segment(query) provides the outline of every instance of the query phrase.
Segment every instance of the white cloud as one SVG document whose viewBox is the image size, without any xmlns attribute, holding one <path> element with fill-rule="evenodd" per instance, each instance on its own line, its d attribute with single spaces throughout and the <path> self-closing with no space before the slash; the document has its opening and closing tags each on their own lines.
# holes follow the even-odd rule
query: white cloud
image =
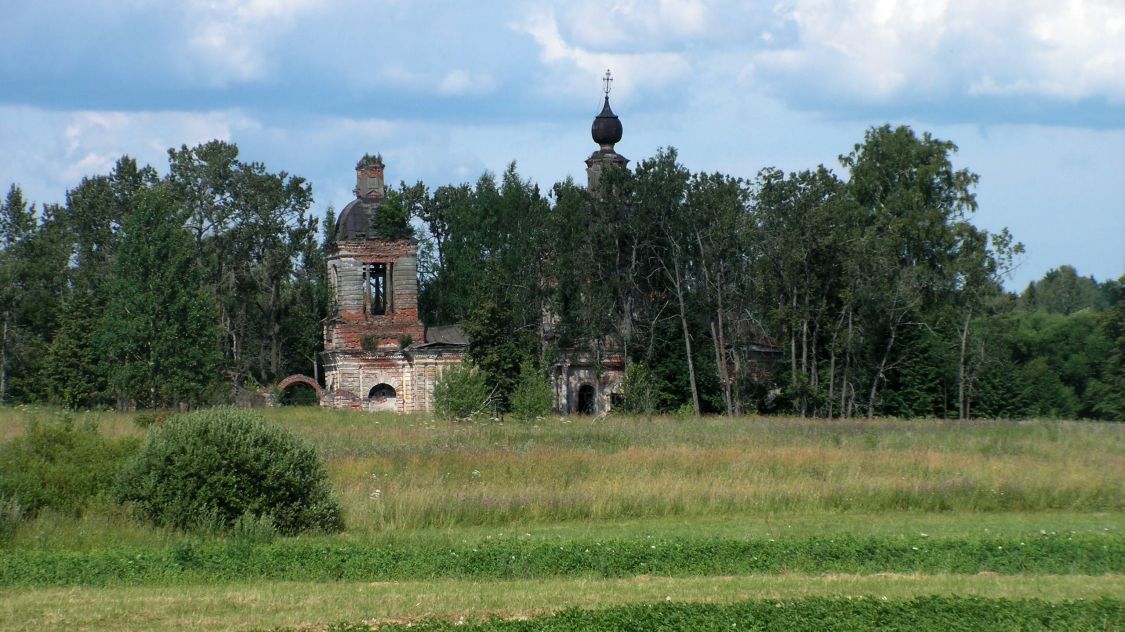
<svg viewBox="0 0 1125 632">
<path fill-rule="evenodd" d="M 1118 0 L 1013 0 L 984 3 L 941 0 L 860 0 L 846 4 L 822 0 L 791 0 L 775 5 L 779 23 L 796 26 L 798 39 L 786 47 L 755 52 L 750 69 L 754 76 L 786 89 L 841 96 L 863 103 L 880 103 L 903 97 L 1012 94 L 1077 100 L 1104 97 L 1116 102 L 1125 101 L 1125 3 Z"/>
<path fill-rule="evenodd" d="M 1031 52 L 1033 66 L 1038 70 L 1027 83 L 1031 83 L 1031 92 L 1072 99 L 1101 94 L 1108 96 L 1116 102 L 1125 102 L 1125 2 L 1082 2 L 1072 0 L 1068 2 L 1047 3 L 1040 14 L 1032 16 L 1026 28 L 1036 45 Z M 1012 89 L 1017 92 L 1025 92 L 1013 84 Z"/>
<path fill-rule="evenodd" d="M 691 39 L 706 34 L 711 14 L 704 0 L 579 0 L 555 4 L 555 11 L 562 30 L 578 45 L 591 48 L 658 48 L 673 42 Z"/>
<path fill-rule="evenodd" d="M 298 17 L 315 9 L 323 10 L 328 3 L 314 0 L 194 0 L 185 6 L 189 32 L 187 43 L 195 61 L 203 65 L 198 68 L 187 67 L 199 78 L 206 78 L 209 84 L 221 86 L 231 82 L 246 82 L 265 78 L 270 70 L 267 53 L 277 37 L 289 31 L 295 24 Z"/>
<path fill-rule="evenodd" d="M 197 112 L 124 112 L 39 110 L 34 108 L 3 106 L 0 110 L 0 119 L 10 123 L 0 128 L 0 173 L 23 187 L 30 199 L 49 202 L 62 201 L 64 191 L 77 185 L 82 177 L 107 173 L 119 157 L 126 154 L 160 169 L 165 166 L 167 148 L 184 144 L 191 146 L 214 139 L 231 140 L 235 135 L 262 129 L 260 124 L 239 111 Z"/>
<path fill-rule="evenodd" d="M 549 11 L 531 14 L 522 22 L 511 25 L 515 29 L 529 34 L 539 46 L 541 60 L 550 66 L 562 69 L 548 83 L 549 89 L 562 93 L 585 92 L 610 67 L 618 77 L 629 78 L 614 85 L 615 94 L 627 97 L 642 88 L 655 88 L 665 86 L 688 75 L 691 67 L 685 56 L 679 53 L 665 52 L 641 52 L 615 53 L 588 49 L 568 42 L 561 33 L 555 14 Z M 575 74 L 575 68 L 582 72 Z"/>
<path fill-rule="evenodd" d="M 66 182 L 79 182 L 82 177 L 94 174 L 101 174 L 108 173 L 111 169 L 119 154 L 89 152 L 77 160 L 66 165 L 59 174 Z"/>
</svg>

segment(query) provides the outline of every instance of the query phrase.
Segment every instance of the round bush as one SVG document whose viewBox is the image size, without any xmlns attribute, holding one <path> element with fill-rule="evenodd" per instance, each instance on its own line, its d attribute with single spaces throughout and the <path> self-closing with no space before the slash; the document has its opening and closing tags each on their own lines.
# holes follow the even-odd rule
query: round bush
<svg viewBox="0 0 1125 632">
<path fill-rule="evenodd" d="M 526 361 L 521 367 L 520 377 L 516 387 L 510 396 L 511 411 L 514 416 L 521 419 L 532 419 L 550 415 L 554 409 L 555 394 L 551 384 L 544 372 L 536 369 L 532 363 Z"/>
<path fill-rule="evenodd" d="M 443 371 L 434 384 L 433 392 L 435 412 L 437 416 L 448 419 L 469 419 L 491 412 L 492 402 L 484 373 L 468 364 L 449 367 Z"/>
<path fill-rule="evenodd" d="M 178 415 L 150 431 L 138 455 L 119 472 L 115 493 L 118 502 L 131 502 L 141 515 L 159 525 L 184 529 L 215 528 L 229 529 L 245 515 L 269 519 L 280 533 L 291 534 L 313 529 L 334 532 L 343 528 L 340 506 L 334 499 L 324 466 L 312 448 L 296 436 L 250 412 L 230 409 L 213 409 Z"/>
</svg>

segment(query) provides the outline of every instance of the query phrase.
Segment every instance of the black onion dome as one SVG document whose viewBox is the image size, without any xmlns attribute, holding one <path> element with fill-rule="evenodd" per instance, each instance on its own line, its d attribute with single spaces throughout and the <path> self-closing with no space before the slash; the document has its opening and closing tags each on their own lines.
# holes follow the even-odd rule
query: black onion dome
<svg viewBox="0 0 1125 632">
<path fill-rule="evenodd" d="M 336 225 L 335 237 L 338 242 L 357 238 L 366 238 L 371 236 L 371 216 L 379 204 L 374 202 L 356 199 L 344 207 L 337 220 Z"/>
<path fill-rule="evenodd" d="M 595 142 L 602 146 L 615 144 L 621 140 L 623 131 L 622 125 L 619 119 L 613 112 L 609 104 L 607 95 L 604 102 L 603 110 L 594 120 L 591 131 L 592 137 Z"/>
</svg>

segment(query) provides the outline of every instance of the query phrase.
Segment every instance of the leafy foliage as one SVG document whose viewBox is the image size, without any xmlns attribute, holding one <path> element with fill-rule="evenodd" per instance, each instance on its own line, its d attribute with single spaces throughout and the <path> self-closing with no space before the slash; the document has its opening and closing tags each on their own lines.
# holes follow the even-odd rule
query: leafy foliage
<svg viewBox="0 0 1125 632">
<path fill-rule="evenodd" d="M 424 224 L 419 246 L 419 314 L 430 325 L 459 323 L 470 339 L 469 357 L 482 374 L 499 413 L 512 408 L 522 365 L 582 356 L 597 367 L 621 360 L 646 367 L 652 410 L 735 415 L 751 410 L 833 418 L 865 415 L 1122 417 L 1120 357 L 1114 355 L 1121 282 L 1099 282 L 1063 264 L 1016 297 L 1000 286 L 1023 247 L 1005 230 L 988 232 L 971 225 L 978 175 L 955 164 L 956 144 L 905 126 L 870 128 L 840 163 L 846 176 L 823 166 L 790 173 L 767 167 L 751 179 L 689 171 L 671 147 L 636 162 L 634 169 L 605 169 L 593 191 L 567 179 L 544 193 L 511 165 L 501 174 L 484 174 L 474 183 L 427 188 L 422 182 L 390 188 L 373 222 L 381 238 L 412 238 L 414 218 Z M 0 210 L 0 401 L 50 401 L 70 408 L 245 401 L 247 392 L 296 372 L 319 376 L 323 320 L 331 311 L 325 257 L 332 244 L 335 212 L 329 209 L 321 241 L 310 186 L 302 178 L 239 159 L 236 145 L 215 141 L 170 149 L 167 177 L 124 156 L 108 174 L 87 177 L 68 193 L 65 205 L 31 205 L 13 185 Z"/>
<path fill-rule="evenodd" d="M 11 514 L 18 505 L 21 514 L 32 515 L 46 508 L 72 516 L 78 515 L 95 499 L 111 490 L 116 473 L 125 461 L 135 453 L 138 442 L 133 439 L 109 440 L 100 434 L 95 424 L 90 422 L 76 423 L 72 417 L 64 415 L 56 418 L 31 419 L 25 433 L 0 446 L 0 498 L 14 504 L 6 510 Z"/>
<path fill-rule="evenodd" d="M 438 416 L 447 419 L 467 419 L 492 413 L 492 392 L 489 388 L 484 373 L 474 367 L 467 365 L 446 367 L 435 383 L 433 392 L 435 412 Z"/>
<path fill-rule="evenodd" d="M 24 510 L 17 498 L 0 496 L 0 543 L 6 542 L 16 531 L 25 516 Z"/>
<path fill-rule="evenodd" d="M 69 257 L 64 229 L 57 217 L 60 209 L 54 205 L 45 205 L 38 214 L 34 204 L 28 205 L 20 189 L 13 185 L 0 206 L 0 402 L 19 401 L 41 401 L 44 397 L 45 382 L 37 378 L 43 368 L 44 352 L 57 325 L 60 298 L 67 286 L 65 272 Z"/>
<path fill-rule="evenodd" d="M 627 368 L 622 390 L 620 408 L 625 413 L 650 415 L 659 408 L 658 395 L 651 374 L 645 365 L 639 362 L 634 362 Z"/>
<path fill-rule="evenodd" d="M 101 314 L 96 310 L 97 302 L 91 292 L 75 292 L 63 305 L 60 325 L 48 347 L 42 375 L 48 384 L 48 399 L 54 403 L 72 409 L 95 406 L 107 388 L 107 367 L 99 360 L 96 336 L 101 324 Z"/>
<path fill-rule="evenodd" d="M 119 502 L 131 502 L 142 516 L 158 524 L 184 529 L 216 527 L 229 529 L 247 514 L 256 518 L 268 518 L 280 533 L 291 534 L 309 530 L 338 531 L 343 527 L 340 507 L 335 500 L 323 465 L 312 448 L 284 429 L 268 424 L 252 413 L 227 409 L 214 409 L 178 415 L 150 431 L 140 452 L 119 474 L 114 493 Z"/>
<path fill-rule="evenodd" d="M 1109 287 L 1100 285 L 1091 277 L 1081 277 L 1073 266 L 1063 265 L 1047 272 L 1042 279 L 1031 282 L 1020 296 L 1021 307 L 1030 311 L 1041 310 L 1056 314 L 1070 315 L 1087 308 L 1100 309 L 1107 308 L 1109 301 Z"/>
<path fill-rule="evenodd" d="M 410 215 L 401 193 L 392 189 L 387 189 L 383 203 L 379 206 L 371 220 L 373 233 L 379 238 L 393 240 L 408 238 L 414 233 L 409 223 Z"/>
<path fill-rule="evenodd" d="M 1117 281 L 1111 308 L 1102 315 L 1098 333 L 1104 337 L 1111 351 L 1104 361 L 1100 375 L 1096 381 L 1089 385 L 1087 392 L 1092 409 L 1097 415 L 1103 418 L 1125 421 L 1125 275 Z"/>
<path fill-rule="evenodd" d="M 510 397 L 512 415 L 522 419 L 532 419 L 549 415 L 553 411 L 555 398 L 551 384 L 542 370 L 538 369 L 530 362 L 525 362 L 520 369 L 519 380 Z"/>
<path fill-rule="evenodd" d="M 132 213 L 124 226 L 120 255 L 115 261 L 113 278 L 107 287 L 108 300 L 101 330 L 101 344 L 111 364 L 109 383 L 120 401 L 136 401 L 145 406 L 173 406 L 181 402 L 197 404 L 206 401 L 217 375 L 216 331 L 212 317 L 214 310 L 213 297 L 202 287 L 201 272 L 194 264 L 194 254 L 189 235 L 181 229 L 183 219 L 164 190 L 152 190 L 139 193 Z"/>
<path fill-rule="evenodd" d="M 485 379 L 485 383 L 494 394 L 493 400 L 503 409 L 510 409 L 512 403 L 507 399 L 518 387 L 521 366 L 530 361 L 534 340 L 527 332 L 516 331 L 515 324 L 523 307 L 513 304 L 503 293 L 492 297 L 483 297 L 466 319 L 464 329 L 469 340 L 468 357 Z"/>
</svg>

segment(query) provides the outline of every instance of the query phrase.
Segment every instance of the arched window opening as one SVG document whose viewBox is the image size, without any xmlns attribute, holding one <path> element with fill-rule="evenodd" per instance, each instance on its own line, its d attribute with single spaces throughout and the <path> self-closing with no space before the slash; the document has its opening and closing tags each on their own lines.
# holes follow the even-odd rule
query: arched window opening
<svg viewBox="0 0 1125 632">
<path fill-rule="evenodd" d="M 368 399 L 380 402 L 395 398 L 397 394 L 393 387 L 385 383 L 381 383 L 371 388 L 368 395 Z"/>
</svg>

